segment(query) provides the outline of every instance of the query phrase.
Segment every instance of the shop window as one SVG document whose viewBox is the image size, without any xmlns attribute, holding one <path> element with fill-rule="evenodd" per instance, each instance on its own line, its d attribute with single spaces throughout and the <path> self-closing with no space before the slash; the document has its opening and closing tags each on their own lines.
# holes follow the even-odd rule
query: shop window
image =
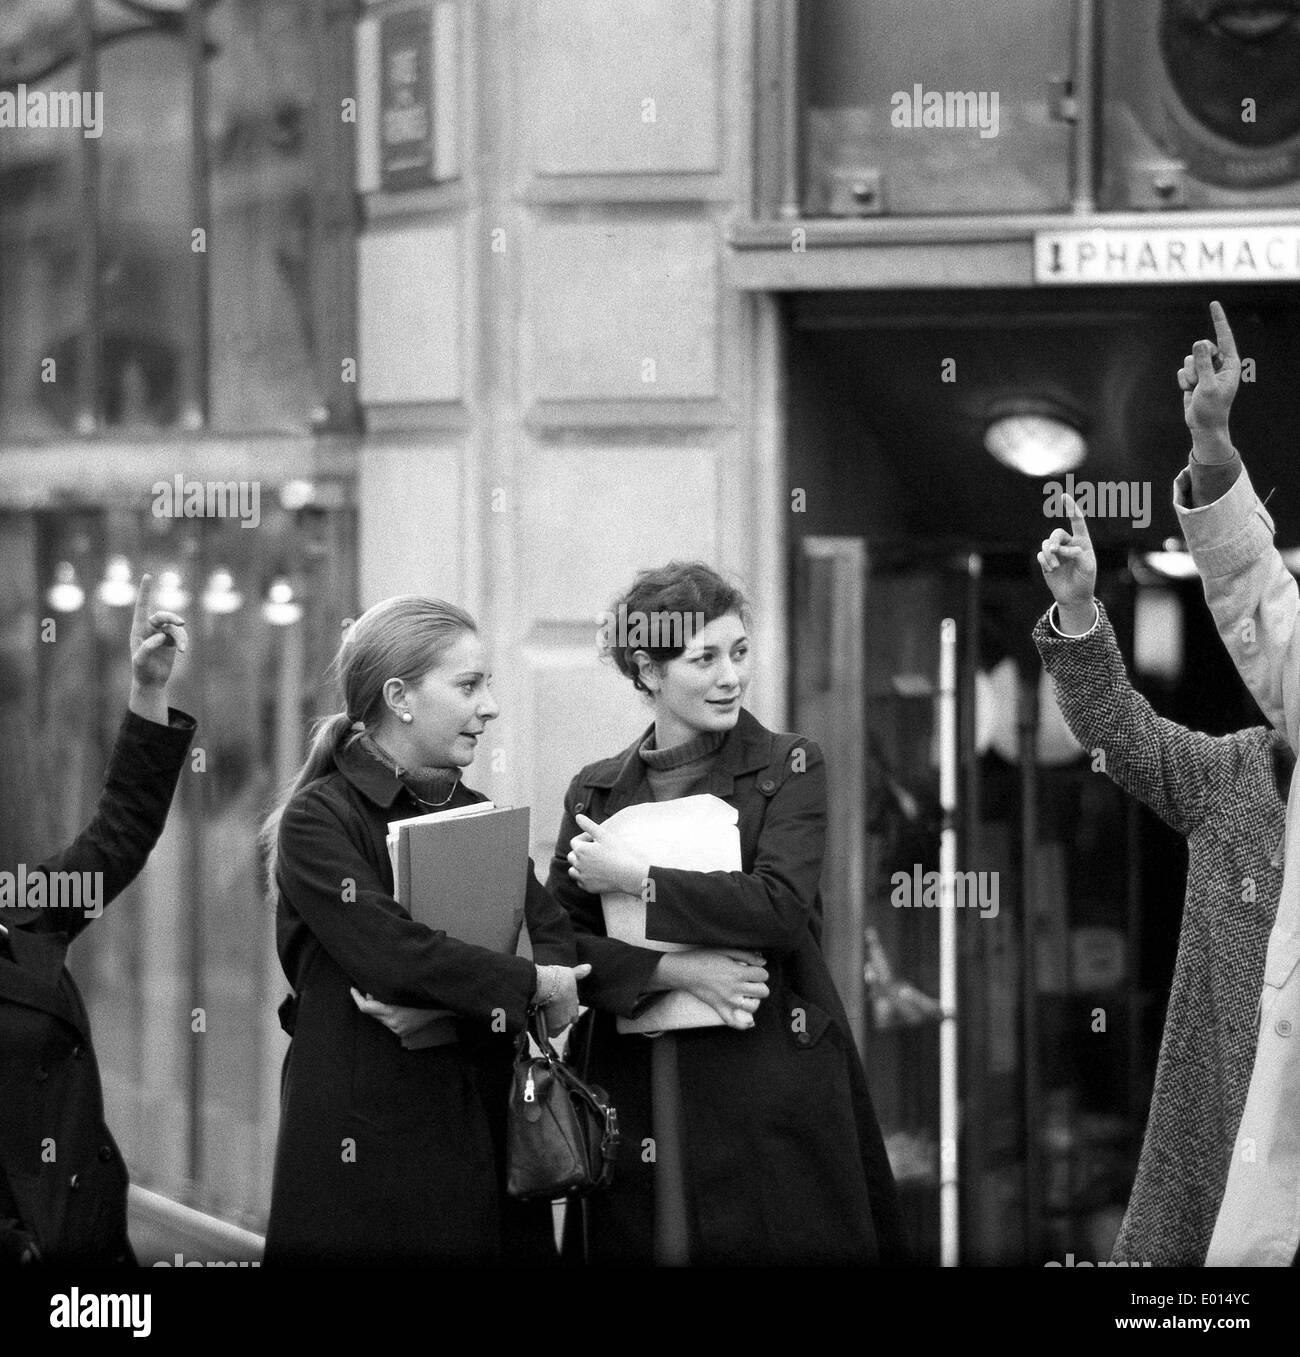
<svg viewBox="0 0 1300 1357">
<path fill-rule="evenodd" d="M 154 574 L 157 599 L 186 616 L 192 650 L 179 661 L 168 698 L 199 721 L 163 835 L 139 877 L 76 942 L 69 960 L 91 1010 L 108 1118 L 136 1183 L 259 1232 L 264 1228 L 277 1126 L 280 1066 L 286 1044 L 275 1009 L 288 990 L 275 953 L 273 904 L 264 892 L 255 832 L 273 793 L 297 771 L 311 718 L 334 705 L 326 674 L 338 642 L 341 610 L 352 610 L 357 530 L 340 485 L 258 485 L 258 530 L 247 530 L 237 518 L 186 519 L 119 507 L 0 514 L 0 562 L 10 585 L 0 602 L 0 862 L 33 862 L 68 842 L 91 814 L 129 693 L 128 637 L 136 587 L 143 570 Z"/>
<path fill-rule="evenodd" d="M 0 136 L 0 433 L 10 438 L 179 429 L 228 433 L 351 429 L 356 419 L 352 387 L 342 380 L 341 360 L 353 355 L 351 146 L 336 94 L 346 96 L 352 20 L 345 10 L 304 0 L 225 0 L 196 9 L 162 5 L 132 7 L 129 26 L 97 5 L 91 27 L 77 5 L 24 7 L 0 31 L 0 91 L 27 105 L 34 96 L 101 95 L 102 125 L 95 136 L 73 126 L 3 127 Z"/>
<path fill-rule="evenodd" d="M 1053 211 L 1068 205 L 1070 126 L 1058 117 L 1061 81 L 1070 71 L 1074 0 L 972 0 L 959 6 L 943 0 L 801 0 L 805 216 Z"/>
</svg>

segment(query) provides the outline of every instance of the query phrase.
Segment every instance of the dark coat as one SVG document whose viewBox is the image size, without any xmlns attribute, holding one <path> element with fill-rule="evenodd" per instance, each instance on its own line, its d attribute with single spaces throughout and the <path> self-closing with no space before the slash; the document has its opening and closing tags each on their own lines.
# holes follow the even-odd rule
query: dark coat
<svg viewBox="0 0 1300 1357">
<path fill-rule="evenodd" d="M 47 1261 L 133 1262 L 126 1229 L 127 1170 L 104 1120 L 101 1086 L 86 1007 L 64 963 L 68 946 L 92 918 L 67 907 L 0 910 L 8 935 L 0 940 L 0 1218 L 16 1218 Z M 192 718 L 173 710 L 168 728 L 128 712 L 122 723 L 93 819 L 68 848 L 29 871 L 102 873 L 102 904 L 112 900 L 136 877 L 161 833 L 195 725 Z"/>
<path fill-rule="evenodd" d="M 771 993 L 758 1010 L 754 1029 L 707 1028 L 676 1033 L 690 1253 L 692 1263 L 865 1263 L 901 1260 L 904 1240 L 893 1178 L 843 1008 L 820 951 L 821 904 L 819 893 L 826 825 L 824 760 L 815 742 L 776 736 L 743 709 L 699 791 L 716 795 L 738 809 L 743 871 L 717 874 L 653 867 L 654 898 L 647 906 L 647 934 L 656 940 L 701 946 L 755 949 L 765 955 Z M 616 1033 L 615 1015 L 632 1015 L 645 1000 L 647 984 L 661 954 L 607 938 L 599 900 L 568 878 L 566 856 L 581 812 L 599 823 L 624 806 L 653 799 L 638 750 L 642 737 L 623 753 L 585 768 L 571 782 L 548 886 L 574 919 L 580 960 L 594 966 L 580 993 L 595 1011 L 583 1019 L 573 1045 L 591 1080 L 606 1087 L 618 1110 L 623 1141 L 614 1188 L 588 1202 L 590 1260 L 645 1263 L 653 1260 L 653 1163 L 645 1163 L 652 1134 L 648 1038 Z M 801 746 L 804 769 L 790 751 Z"/>
<path fill-rule="evenodd" d="M 279 830 L 277 932 L 279 957 L 295 993 L 284 1023 L 293 1036 L 283 1070 L 282 1109 L 266 1247 L 266 1262 L 461 1262 L 554 1258 L 549 1206 L 522 1206 L 503 1197 L 503 1132 L 515 1033 L 522 1030 L 535 983 L 534 962 L 471 945 L 416 923 L 396 899 L 386 839 L 388 821 L 421 813 L 422 808 L 393 774 L 353 743 L 342 747 L 333 770 L 299 791 L 288 804 Z M 408 1051 L 387 1028 L 355 1007 L 351 987 L 390 1004 L 452 1009 L 463 1016 L 458 1043 Z M 576 964 L 569 920 L 536 879 L 529 863 L 524 916 L 538 964 Z M 486 799 L 460 784 L 448 808 Z"/>
</svg>

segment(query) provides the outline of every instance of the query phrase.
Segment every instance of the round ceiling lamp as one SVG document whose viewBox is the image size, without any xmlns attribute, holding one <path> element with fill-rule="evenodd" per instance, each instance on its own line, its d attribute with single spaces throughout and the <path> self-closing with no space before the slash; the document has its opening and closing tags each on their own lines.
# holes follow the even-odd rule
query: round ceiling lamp
<svg viewBox="0 0 1300 1357">
<path fill-rule="evenodd" d="M 1058 410 L 1038 403 L 1025 402 L 997 409 L 991 412 L 984 436 L 984 447 L 1000 463 L 1026 476 L 1041 478 L 1064 474 L 1080 466 L 1087 457 L 1087 443 L 1078 427 Z"/>
</svg>

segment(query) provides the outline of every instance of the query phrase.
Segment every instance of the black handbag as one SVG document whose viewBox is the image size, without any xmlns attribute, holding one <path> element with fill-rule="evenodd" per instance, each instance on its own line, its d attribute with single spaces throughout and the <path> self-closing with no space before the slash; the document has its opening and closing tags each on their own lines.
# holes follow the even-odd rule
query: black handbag
<svg viewBox="0 0 1300 1357">
<path fill-rule="evenodd" d="M 528 1025 L 517 1040 L 507 1119 L 507 1194 L 519 1200 L 552 1200 L 580 1198 L 609 1185 L 613 1177 L 619 1141 L 617 1114 L 604 1089 L 585 1083 L 552 1047 L 542 1009 L 531 1010 Z M 533 1056 L 529 1042 L 530 1031 L 541 1054 Z"/>
</svg>

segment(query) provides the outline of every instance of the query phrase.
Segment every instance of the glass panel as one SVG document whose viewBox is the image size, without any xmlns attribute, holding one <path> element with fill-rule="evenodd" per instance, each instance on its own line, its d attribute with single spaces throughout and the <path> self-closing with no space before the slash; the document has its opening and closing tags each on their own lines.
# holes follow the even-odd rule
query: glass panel
<svg viewBox="0 0 1300 1357">
<path fill-rule="evenodd" d="M 259 1231 L 264 1227 L 278 1114 L 280 1064 L 286 1043 L 274 1011 L 287 989 L 275 955 L 272 909 L 263 892 L 255 833 L 271 795 L 297 768 L 308 722 L 333 701 L 324 677 L 346 615 L 355 615 L 355 520 L 347 508 L 282 508 L 276 487 L 259 486 L 260 531 L 244 530 L 237 519 L 173 519 L 124 509 L 0 515 L 0 561 L 14 586 L 0 602 L 0 858 L 6 870 L 65 845 L 90 815 L 130 689 L 127 644 L 134 585 L 142 570 L 172 572 L 170 604 L 187 617 L 192 645 L 168 693 L 174 705 L 196 716 L 200 725 L 162 837 L 138 878 L 74 947 L 70 961 L 92 1015 L 109 1123 L 126 1157 L 133 1181 Z M 53 619 L 53 639 L 41 644 L 39 620 Z"/>
<path fill-rule="evenodd" d="M 212 225 L 209 253 L 212 291 L 211 416 L 214 427 L 235 431 L 308 427 L 317 403 L 313 357 L 319 339 L 313 333 L 310 237 L 313 204 L 308 120 L 314 115 L 310 10 L 301 0 L 236 0 L 213 9 L 207 23 L 216 54 L 209 64 L 210 100 L 208 131 L 211 162 Z"/>
<path fill-rule="evenodd" d="M 805 209 L 811 216 L 898 213 L 1041 211 L 1067 205 L 1070 127 L 1049 113 L 1049 80 L 1069 73 L 1073 0 L 977 0 L 957 6 L 946 0 L 805 0 Z"/>
<path fill-rule="evenodd" d="M 76 402 L 75 345 L 84 321 L 79 267 L 81 131 L 70 128 L 5 126 L 0 132 L 0 317 L 0 433 L 10 436 L 40 436 L 71 426 Z M 76 86 L 76 64 L 45 80 L 28 84 L 28 100 Z"/>
<path fill-rule="evenodd" d="M 101 142 L 101 415 L 108 429 L 159 430 L 194 418 L 183 410 L 186 366 L 194 362 L 190 185 L 190 87 L 185 44 L 173 36 L 147 35 L 100 48 L 100 80 L 104 90 L 105 124 Z"/>
<path fill-rule="evenodd" d="M 1290 205 L 1300 201 L 1300 7 L 1293 3 L 1260 4 L 1250 0 L 1208 4 L 1201 0 L 1105 0 L 1103 5 L 1104 75 L 1103 207 L 1119 210 Z"/>
</svg>

